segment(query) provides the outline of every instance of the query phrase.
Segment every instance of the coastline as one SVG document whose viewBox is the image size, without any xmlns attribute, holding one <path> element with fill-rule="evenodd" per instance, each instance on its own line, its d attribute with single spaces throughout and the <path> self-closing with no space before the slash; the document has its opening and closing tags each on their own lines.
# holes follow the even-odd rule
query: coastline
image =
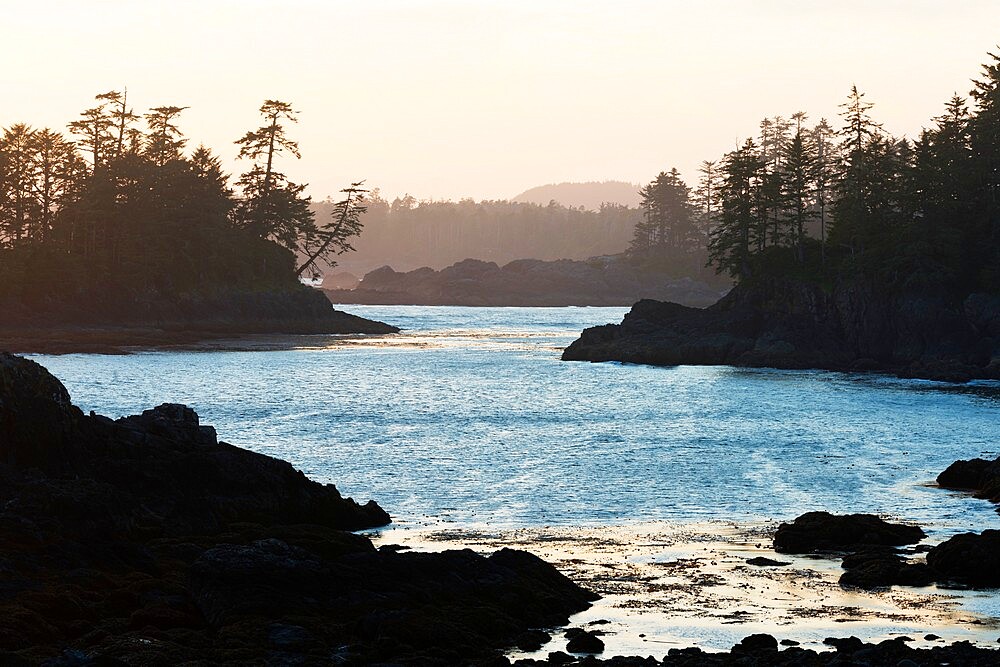
<svg viewBox="0 0 1000 667">
<path fill-rule="evenodd" d="M 499 528 L 484 525 L 472 527 L 394 525 L 368 532 L 376 545 L 395 544 L 418 552 L 465 547 L 485 554 L 503 546 L 531 551 L 554 565 L 573 580 L 603 596 L 589 609 L 570 617 L 570 626 L 600 631 L 606 656 L 665 655 L 670 648 L 699 648 L 709 653 L 727 652 L 749 634 L 766 633 L 816 651 L 830 651 L 823 639 L 851 635 L 871 643 L 909 636 L 913 648 L 926 648 L 967 641 L 981 648 L 996 649 L 1000 628 L 1000 601 L 993 591 L 898 586 L 882 590 L 845 589 L 839 585 L 840 559 L 775 553 L 770 539 L 777 522 L 688 522 L 658 522 L 608 526 Z M 537 650 L 509 650 L 508 658 L 544 660 L 553 651 L 565 651 L 563 632 L 553 631 L 551 640 Z M 790 563 L 779 567 L 760 567 L 746 563 L 757 556 Z"/>
<path fill-rule="evenodd" d="M 261 346 L 260 341 L 287 339 L 302 336 L 386 335 L 399 332 L 396 327 L 331 308 L 332 317 L 311 319 L 271 319 L 220 321 L 179 321 L 150 324 L 55 326 L 11 326 L 0 323 L 0 350 L 21 354 L 128 354 L 136 351 L 180 348 L 231 349 L 284 349 L 295 346 L 294 341 Z"/>
</svg>

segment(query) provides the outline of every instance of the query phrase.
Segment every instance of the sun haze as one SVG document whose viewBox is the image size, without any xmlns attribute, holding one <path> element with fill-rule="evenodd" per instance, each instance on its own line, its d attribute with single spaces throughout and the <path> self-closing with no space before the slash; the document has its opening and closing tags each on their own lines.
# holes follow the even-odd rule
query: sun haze
<svg viewBox="0 0 1000 667">
<path fill-rule="evenodd" d="M 690 182 L 700 161 L 718 157 L 756 129 L 757 118 L 802 112 L 833 119 L 854 82 L 876 106 L 874 114 L 890 132 L 914 136 L 954 92 L 965 94 L 987 52 L 996 48 L 1000 4 L 989 0 L 946 3 L 925 0 L 819 3 L 774 0 L 762 2 L 464 2 L 453 0 L 354 2 L 241 0 L 146 2 L 73 0 L 9 4 L 0 55 L 7 64 L 0 127 L 19 122 L 61 130 L 100 93 L 126 87 L 138 113 L 159 105 L 188 106 L 179 121 L 192 146 L 202 142 L 221 153 L 228 170 L 239 173 L 233 141 L 257 123 L 259 103 L 268 98 L 290 102 L 302 115 L 290 134 L 301 144 L 303 160 L 282 165 L 293 181 L 307 182 L 314 198 L 332 194 L 358 178 L 392 196 L 409 192 L 420 198 L 509 198 L 530 187 L 557 182 L 617 180 L 640 183 L 675 165 Z"/>
</svg>

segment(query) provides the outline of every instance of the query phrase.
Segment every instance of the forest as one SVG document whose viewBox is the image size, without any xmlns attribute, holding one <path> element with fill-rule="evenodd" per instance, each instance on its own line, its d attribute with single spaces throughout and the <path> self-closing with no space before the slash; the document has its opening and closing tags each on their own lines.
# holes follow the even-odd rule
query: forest
<svg viewBox="0 0 1000 667">
<path fill-rule="evenodd" d="M 469 198 L 458 201 L 420 200 L 408 195 L 387 200 L 378 190 L 373 190 L 366 199 L 367 212 L 361 217 L 365 231 L 355 244 L 357 252 L 343 258 L 340 265 L 347 270 L 363 273 L 386 264 L 402 271 L 423 267 L 442 268 L 468 258 L 505 263 L 519 259 L 585 259 L 595 256 L 621 253 L 626 246 L 641 215 L 639 209 L 612 203 L 603 203 L 597 211 L 551 202 L 547 205 L 501 200 L 475 201 Z M 328 217 L 336 202 L 328 201 L 314 204 L 318 218 Z"/>
<path fill-rule="evenodd" d="M 805 112 L 762 120 L 758 137 L 746 139 L 737 149 L 702 165 L 697 186 L 691 190 L 674 170 L 662 174 L 642 189 L 642 219 L 636 227 L 629 254 L 642 257 L 671 257 L 679 251 L 696 257 L 707 247 L 710 265 L 742 282 L 783 275 L 829 283 L 845 277 L 866 277 L 891 287 L 934 286 L 961 293 L 1000 290 L 1000 57 L 990 54 L 967 99 L 956 93 L 915 139 L 889 136 L 871 114 L 874 106 L 855 85 L 841 108 L 839 129 L 824 119 L 810 126 Z"/>
<path fill-rule="evenodd" d="M 322 263 L 350 249 L 351 239 L 359 234 L 364 192 L 358 183 L 344 189 L 345 198 L 331 206 L 326 219 L 317 219 L 301 184 L 292 183 L 279 169 L 282 158 L 299 157 L 298 145 L 285 132 L 298 113 L 286 102 L 268 100 L 259 108 L 263 124 L 235 141 L 248 168 L 232 187 L 217 158 L 205 145 L 186 152 L 187 140 L 178 126 L 184 106 L 159 106 L 139 116 L 129 105 L 126 92 L 113 91 L 96 96 L 96 104 L 67 125 L 69 135 L 20 123 L 5 128 L 0 136 L 0 298 L 8 314 L 41 308 L 114 311 L 137 304 L 231 288 L 248 290 L 297 289 L 297 275 L 317 272 Z"/>
<path fill-rule="evenodd" d="M 68 125 L 68 135 L 19 123 L 5 128 L 0 137 L 0 300 L 17 305 L 57 300 L 77 304 L 107 300 L 109 295 L 142 294 L 149 298 L 216 290 L 222 286 L 250 289 L 297 285 L 297 276 L 314 276 L 358 246 L 345 268 L 364 271 L 387 263 L 402 271 L 427 265 L 441 267 L 470 257 L 503 263 L 518 259 L 584 258 L 627 251 L 628 261 L 677 276 L 705 277 L 711 269 L 740 281 L 785 274 L 829 283 L 845 276 L 869 276 L 891 286 L 935 285 L 962 292 L 1000 290 L 1000 60 L 992 53 L 967 99 L 955 94 L 917 138 L 893 137 L 874 119 L 872 103 L 855 86 L 841 107 L 839 127 L 824 118 L 812 124 L 804 112 L 761 120 L 759 133 L 719 159 L 703 162 L 695 188 L 689 187 L 676 169 L 663 172 L 641 189 L 639 209 L 606 202 L 598 210 L 507 201 L 419 201 L 408 195 L 390 200 L 355 183 L 344 189 L 344 199 L 314 202 L 280 170 L 282 161 L 300 157 L 298 144 L 287 134 L 298 113 L 287 103 L 268 99 L 260 108 L 262 124 L 235 140 L 247 169 L 231 183 L 212 151 L 202 145 L 190 150 L 179 126 L 184 107 L 163 105 L 136 115 L 124 92 L 108 91 Z"/>
</svg>

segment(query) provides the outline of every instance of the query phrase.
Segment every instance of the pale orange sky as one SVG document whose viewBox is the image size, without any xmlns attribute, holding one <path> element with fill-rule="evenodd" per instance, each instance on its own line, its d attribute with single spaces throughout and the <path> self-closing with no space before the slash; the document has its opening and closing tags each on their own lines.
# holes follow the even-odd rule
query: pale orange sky
<svg viewBox="0 0 1000 667">
<path fill-rule="evenodd" d="M 137 112 L 160 105 L 190 106 L 179 123 L 193 144 L 204 142 L 221 155 L 233 173 L 241 169 L 232 141 L 257 124 L 256 110 L 265 97 L 289 101 L 303 113 L 291 133 L 300 143 L 304 159 L 281 165 L 293 180 L 310 183 L 309 192 L 319 199 L 362 177 L 391 196 L 408 192 L 420 198 L 508 198 L 532 186 L 555 182 L 616 179 L 641 183 L 676 165 L 691 183 L 701 159 L 714 159 L 756 130 L 760 117 L 804 111 L 833 120 L 853 82 L 877 105 L 873 114 L 893 133 L 914 136 L 956 91 L 964 95 L 987 55 L 1000 41 L 1000 0 L 706 1 L 607 1 L 278 0 L 134 0 L 2 1 L 0 126 L 21 121 L 61 129 L 100 92 L 127 86 Z"/>
</svg>

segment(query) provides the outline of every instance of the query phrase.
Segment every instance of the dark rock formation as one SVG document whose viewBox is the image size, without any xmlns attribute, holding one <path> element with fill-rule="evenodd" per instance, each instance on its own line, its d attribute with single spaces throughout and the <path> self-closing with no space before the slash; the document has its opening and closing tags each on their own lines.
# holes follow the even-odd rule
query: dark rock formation
<svg viewBox="0 0 1000 667">
<path fill-rule="evenodd" d="M 34 362 L 0 353 L 0 619 L 0 664 L 319 664 L 391 662 L 417 664 L 472 664 L 495 661 L 497 649 L 512 645 L 530 629 L 565 624 L 570 614 L 585 609 L 594 597 L 533 555 L 504 549 L 488 557 L 464 550 L 435 554 L 376 550 L 368 538 L 343 531 L 388 523 L 390 517 L 372 501 L 363 506 L 341 496 L 334 486 L 312 482 L 285 462 L 218 442 L 213 428 L 201 425 L 196 413 L 183 405 L 166 405 L 115 421 L 78 410 L 60 383 Z"/>
<path fill-rule="evenodd" d="M 438 271 L 426 267 L 401 274 L 386 266 L 369 272 L 355 289 L 326 290 L 332 303 L 492 306 L 627 306 L 642 298 L 668 299 L 699 307 L 713 304 L 725 291 L 688 278 L 673 278 L 663 273 L 641 269 L 617 256 L 583 261 L 564 260 L 546 261 L 525 259 L 513 261 L 501 267 L 494 263 L 468 259 Z"/>
<path fill-rule="evenodd" d="M 956 583 L 973 587 L 991 588 L 1000 587 L 1000 530 L 985 530 L 981 534 L 971 533 L 958 534 L 931 549 L 927 555 L 927 563 L 935 572 L 940 581 Z"/>
<path fill-rule="evenodd" d="M 935 583 L 984 588 L 1000 587 L 1000 531 L 994 530 L 956 535 L 927 551 L 926 562 L 912 562 L 894 547 L 916 543 L 926 536 L 917 526 L 888 523 L 873 515 L 861 514 L 838 516 L 823 512 L 811 512 L 800 516 L 791 523 L 781 523 L 774 536 L 774 549 L 779 552 L 825 554 L 848 551 L 841 562 L 845 571 L 839 580 L 842 586 L 870 589 L 899 585 L 908 586 L 925 586 Z M 953 466 L 946 479 L 979 480 L 983 477 L 975 472 L 977 466 Z"/>
<path fill-rule="evenodd" d="M 596 633 L 579 628 L 570 628 L 564 633 L 568 640 L 566 650 L 571 653 L 586 653 L 593 654 L 602 653 L 605 647 L 604 643 Z"/>
<path fill-rule="evenodd" d="M 905 376 L 960 381 L 976 378 L 1000 378 L 1000 297 L 982 294 L 969 295 L 964 300 L 946 292 L 931 290 L 892 293 L 871 284 L 843 282 L 831 288 L 784 279 L 739 285 L 715 305 L 702 310 L 647 299 L 636 303 L 621 324 L 589 328 L 563 353 L 563 360 L 618 361 L 660 365 L 725 365 L 786 368 L 819 368 L 837 370 L 882 370 Z"/>
<path fill-rule="evenodd" d="M 899 546 L 918 542 L 926 536 L 921 528 L 909 525 L 889 523 L 871 514 L 834 515 L 827 512 L 809 512 L 798 517 L 791 523 L 780 523 L 774 538 L 774 549 L 779 552 L 790 553 L 836 552 L 853 551 L 866 546 Z"/>
<path fill-rule="evenodd" d="M 983 667 L 996 665 L 1000 659 L 1000 650 L 974 647 L 968 642 L 957 642 L 951 645 L 920 649 L 907 647 L 907 637 L 887 640 L 875 644 L 866 643 L 856 637 L 825 639 L 824 643 L 836 649 L 831 651 L 816 651 L 795 645 L 779 651 L 777 641 L 771 635 L 760 634 L 746 637 L 728 653 L 706 652 L 698 648 L 671 648 L 661 660 L 651 657 L 613 657 L 602 660 L 594 656 L 576 658 L 563 652 L 550 653 L 547 660 L 522 659 L 513 663 L 517 667 L 538 667 L 556 665 L 574 665 L 620 667 L 747 667 L 751 665 L 793 667 L 841 667 L 847 665 L 866 665 L 890 667 L 910 667 L 914 665 L 955 665 Z M 781 645 L 796 644 L 782 640 Z"/>
<path fill-rule="evenodd" d="M 0 349 L 24 353 L 63 353 L 80 352 L 119 353 L 129 347 L 155 347 L 258 334 L 286 335 L 309 334 L 385 334 L 398 332 L 399 328 L 331 308 L 322 291 L 299 285 L 292 289 L 263 291 L 221 290 L 207 294 L 172 295 L 169 299 L 151 294 L 125 302 L 117 300 L 103 306 L 89 302 L 74 303 L 60 302 L 47 309 L 9 310 L 0 302 L 0 311 L 5 314 L 0 323 Z"/>
<path fill-rule="evenodd" d="M 755 557 L 746 560 L 747 564 L 759 567 L 778 567 L 790 565 L 792 563 L 785 561 L 780 561 L 764 557 Z"/>
<path fill-rule="evenodd" d="M 753 654 L 774 652 L 778 652 L 778 641 L 772 636 L 768 634 L 755 634 L 743 638 L 739 644 L 735 645 L 732 649 L 732 653 L 744 653 Z"/>
<path fill-rule="evenodd" d="M 900 554 L 889 548 L 872 548 L 848 555 L 842 560 L 842 566 L 846 571 L 840 578 L 839 582 L 842 586 L 869 589 L 882 588 L 894 585 L 915 586 L 927 586 L 935 581 L 936 574 L 924 563 L 907 563 Z"/>
<path fill-rule="evenodd" d="M 1000 503 L 1000 458 L 990 461 L 977 458 L 970 460 L 960 460 L 953 463 L 937 477 L 937 482 L 941 487 L 958 490 L 974 491 L 976 497 Z"/>
</svg>

